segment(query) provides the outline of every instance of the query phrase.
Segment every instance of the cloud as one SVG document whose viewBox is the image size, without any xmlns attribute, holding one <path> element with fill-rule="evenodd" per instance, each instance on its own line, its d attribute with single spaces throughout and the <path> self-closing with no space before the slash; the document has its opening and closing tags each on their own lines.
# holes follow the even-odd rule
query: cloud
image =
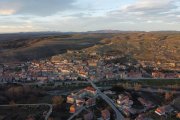
<svg viewBox="0 0 180 120">
<path fill-rule="evenodd" d="M 128 20 L 130 20 L 138 22 L 141 22 L 150 21 L 145 23 L 157 23 L 153 21 L 169 22 L 176 21 L 174 22 L 179 22 L 180 20 L 177 16 L 180 12 L 180 4 L 176 3 L 179 1 L 177 0 L 136 0 L 135 2 L 127 5 L 121 6 L 122 7 L 118 10 L 112 11 L 109 13 L 111 16 L 122 17 Z M 153 22 L 150 22 L 151 21 Z"/>
<path fill-rule="evenodd" d="M 0 32 L 27 31 L 88 31 L 100 29 L 108 29 L 131 30 L 180 30 L 180 2 L 176 3 L 180 0 L 127 0 L 130 2 L 125 2 L 126 0 L 91 0 L 93 1 L 85 0 L 0 0 Z"/>
<path fill-rule="evenodd" d="M 11 15 L 16 13 L 16 12 L 19 8 L 19 4 L 15 3 L 10 3 L 6 1 L 5 2 L 1 1 L 0 2 L 0 15 Z"/>
<path fill-rule="evenodd" d="M 12 9 L 3 9 L 1 10 L 0 8 L 0 15 L 11 15 L 15 13 L 16 11 Z"/>
<path fill-rule="evenodd" d="M 177 8 L 178 7 L 174 4 L 175 0 L 137 0 L 134 4 L 126 5 L 124 7 L 123 6 L 121 10 L 124 12 L 142 12 L 146 14 L 146 13 L 150 13 L 153 14 L 153 13 L 157 14 L 161 12 L 164 12 L 172 10 Z"/>
<path fill-rule="evenodd" d="M 30 15 L 45 16 L 49 16 L 58 12 L 68 10 L 73 8 L 74 7 L 73 4 L 75 0 L 1 0 L 0 5 L 0 10 L 3 11 L 11 9 L 13 10 L 9 11 L 12 14 L 17 14 Z M 3 12 L 1 13 L 5 13 L 7 12 Z"/>
</svg>

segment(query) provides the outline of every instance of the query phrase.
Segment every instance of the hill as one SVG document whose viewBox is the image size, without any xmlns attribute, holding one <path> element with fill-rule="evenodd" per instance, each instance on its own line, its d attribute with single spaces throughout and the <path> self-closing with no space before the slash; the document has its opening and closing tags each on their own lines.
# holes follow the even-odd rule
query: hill
<svg viewBox="0 0 180 120">
<path fill-rule="evenodd" d="M 161 32 L 155 31 L 157 32 L 124 32 L 114 31 L 114 33 L 103 33 L 108 31 L 98 31 L 101 33 L 89 33 L 91 32 L 83 33 L 48 33 L 44 34 L 32 33 L 26 34 L 10 35 L 8 40 L 8 35 L 6 36 L 6 40 L 2 36 L 4 35 L 0 35 L 0 39 L 4 39 L 0 41 L 0 63 L 9 62 L 18 62 L 30 60 L 46 58 L 59 54 L 64 53 L 68 50 L 76 50 L 83 49 L 90 53 L 91 52 L 96 52 L 102 54 L 116 54 L 124 56 L 129 56 L 134 59 L 138 61 L 151 61 L 158 62 L 156 61 L 167 62 L 179 62 L 180 58 L 180 32 L 167 31 Z"/>
<path fill-rule="evenodd" d="M 104 35 L 100 34 L 77 34 L 79 33 L 73 34 L 53 33 L 43 34 L 39 34 L 35 33 L 37 34 L 10 34 L 8 38 L 8 34 L 6 35 L 0 35 L 0 40 L 1 38 L 0 45 L 0 63 L 9 62 L 18 62 L 30 60 L 46 58 L 50 57 L 54 55 L 63 53 L 67 51 L 68 50 L 76 50 L 85 48 L 93 46 L 94 44 L 98 44 L 100 40 L 104 39 L 105 38 L 110 38 L 108 37 L 113 35 L 109 34 Z"/>
<path fill-rule="evenodd" d="M 119 33 L 115 35 L 111 38 L 102 40 L 101 42 L 102 44 L 97 45 L 87 49 L 87 52 L 97 52 L 101 54 L 116 54 L 129 55 L 137 60 L 144 61 L 158 61 L 167 62 L 174 61 L 178 62 L 180 59 L 180 32 L 133 32 L 129 33 Z"/>
</svg>

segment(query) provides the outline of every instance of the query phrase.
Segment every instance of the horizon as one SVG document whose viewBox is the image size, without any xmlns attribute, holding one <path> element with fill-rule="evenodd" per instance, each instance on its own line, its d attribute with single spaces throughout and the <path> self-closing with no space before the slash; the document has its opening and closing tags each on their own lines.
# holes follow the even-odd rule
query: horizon
<svg viewBox="0 0 180 120">
<path fill-rule="evenodd" d="M 121 30 L 113 29 L 109 30 L 105 29 L 103 30 L 99 30 L 85 31 L 78 31 L 80 32 L 72 31 L 32 31 L 22 32 L 24 31 L 16 32 L 0 32 L 0 35 L 7 34 L 19 34 L 34 33 L 92 33 L 90 32 L 95 33 L 97 32 L 98 34 L 98 32 L 107 33 L 116 33 L 120 32 L 118 33 L 123 32 L 147 32 L 145 33 L 152 32 L 180 32 L 180 30 L 156 30 L 148 31 L 134 30 Z"/>
<path fill-rule="evenodd" d="M 180 2 L 177 0 L 163 0 L 159 1 L 151 0 L 121 0 L 123 1 L 115 0 L 94 0 L 90 1 L 86 0 L 60 0 L 54 0 L 50 2 L 47 0 L 40 0 L 36 1 L 30 0 L 2 0 L 0 3 L 0 33 L 8 33 L 31 32 L 51 31 L 66 32 L 83 32 L 101 30 L 110 30 L 133 31 L 180 31 Z"/>
</svg>

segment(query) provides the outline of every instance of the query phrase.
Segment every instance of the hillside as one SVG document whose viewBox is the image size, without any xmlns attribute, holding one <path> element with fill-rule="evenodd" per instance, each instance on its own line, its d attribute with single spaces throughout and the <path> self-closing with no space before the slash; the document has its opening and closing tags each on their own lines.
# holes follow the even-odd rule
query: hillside
<svg viewBox="0 0 180 120">
<path fill-rule="evenodd" d="M 87 49 L 87 52 L 93 52 L 91 51 L 97 52 L 101 54 L 109 53 L 110 54 L 116 54 L 129 55 L 137 60 L 144 61 L 165 61 L 167 62 L 174 61 L 178 62 L 180 59 L 180 33 L 178 32 L 135 32 L 133 33 L 121 33 L 117 34 L 113 37 L 109 39 L 105 39 L 101 41 L 104 44 L 94 46 L 90 48 Z"/>
<path fill-rule="evenodd" d="M 110 54 L 127 55 L 136 60 L 145 61 L 153 61 L 158 62 L 156 61 L 167 62 L 179 62 L 180 58 L 180 32 L 120 32 L 118 33 L 75 33 L 63 34 L 58 33 L 44 36 L 28 37 L 29 36 L 23 37 L 17 37 L 13 39 L 9 39 L 0 41 L 0 63 L 9 62 L 17 62 L 31 60 L 36 59 L 47 58 L 59 54 L 64 53 L 68 50 L 73 50 L 84 49 L 88 52 L 96 52 L 102 54 Z M 1 39 L 1 34 L 0 37 Z"/>
<path fill-rule="evenodd" d="M 0 35 L 0 39 L 5 39 L 0 41 L 0 63 L 9 62 L 18 62 L 30 60 L 37 59 L 47 58 L 57 54 L 60 54 L 65 52 L 68 50 L 74 50 L 81 49 L 93 46 L 94 44 L 98 44 L 101 39 L 107 38 L 113 35 L 108 34 L 104 35 L 98 34 L 64 34 L 60 33 L 62 34 L 55 34 L 43 36 L 38 36 L 32 37 L 17 35 L 13 35 L 15 38 L 12 39 L 11 34 L 8 40 L 8 36 Z M 2 38 L 1 37 L 2 36 L 3 36 Z"/>
</svg>

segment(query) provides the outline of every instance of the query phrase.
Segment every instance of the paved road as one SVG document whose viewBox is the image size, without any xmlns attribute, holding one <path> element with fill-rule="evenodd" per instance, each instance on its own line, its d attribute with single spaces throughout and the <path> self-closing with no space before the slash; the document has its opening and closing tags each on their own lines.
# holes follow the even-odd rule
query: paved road
<svg viewBox="0 0 180 120">
<path fill-rule="evenodd" d="M 116 120 L 124 120 L 124 117 L 123 116 L 118 109 L 114 103 L 110 98 L 100 91 L 98 87 L 90 80 L 88 80 L 89 84 L 90 82 L 91 84 L 97 91 L 98 95 L 108 103 L 115 112 L 116 114 Z"/>
<path fill-rule="evenodd" d="M 45 103 L 42 103 L 38 104 L 15 104 L 15 106 L 49 106 L 49 110 L 46 116 L 45 115 L 45 120 L 49 120 L 48 119 L 52 112 L 53 106 L 50 104 Z M 14 105 L 12 105 L 0 105 L 0 107 L 10 107 Z"/>
<path fill-rule="evenodd" d="M 163 80 L 161 79 L 167 80 L 171 79 L 172 80 L 180 80 L 180 78 L 123 78 L 123 80 L 135 80 L 133 81 L 140 80 Z M 49 83 L 41 83 L 37 82 L 29 83 L 17 82 L 12 82 L 12 84 L 15 83 L 14 84 L 29 85 L 45 85 Z M 82 83 L 86 84 L 88 82 L 84 81 L 65 81 L 61 82 L 57 83 L 59 82 L 56 83 L 55 81 L 56 86 L 57 85 L 59 84 L 60 86 L 63 82 L 65 84 L 72 83 L 70 84 L 77 83 L 77 84 L 80 83 L 81 84 Z M 4 85 L 2 84 L 6 84 L 9 82 L 4 82 L 0 81 L 0 84 Z M 113 80 L 107 80 L 105 81 L 109 81 L 109 82 Z M 98 82 L 104 82 L 102 81 L 95 81 Z"/>
</svg>

